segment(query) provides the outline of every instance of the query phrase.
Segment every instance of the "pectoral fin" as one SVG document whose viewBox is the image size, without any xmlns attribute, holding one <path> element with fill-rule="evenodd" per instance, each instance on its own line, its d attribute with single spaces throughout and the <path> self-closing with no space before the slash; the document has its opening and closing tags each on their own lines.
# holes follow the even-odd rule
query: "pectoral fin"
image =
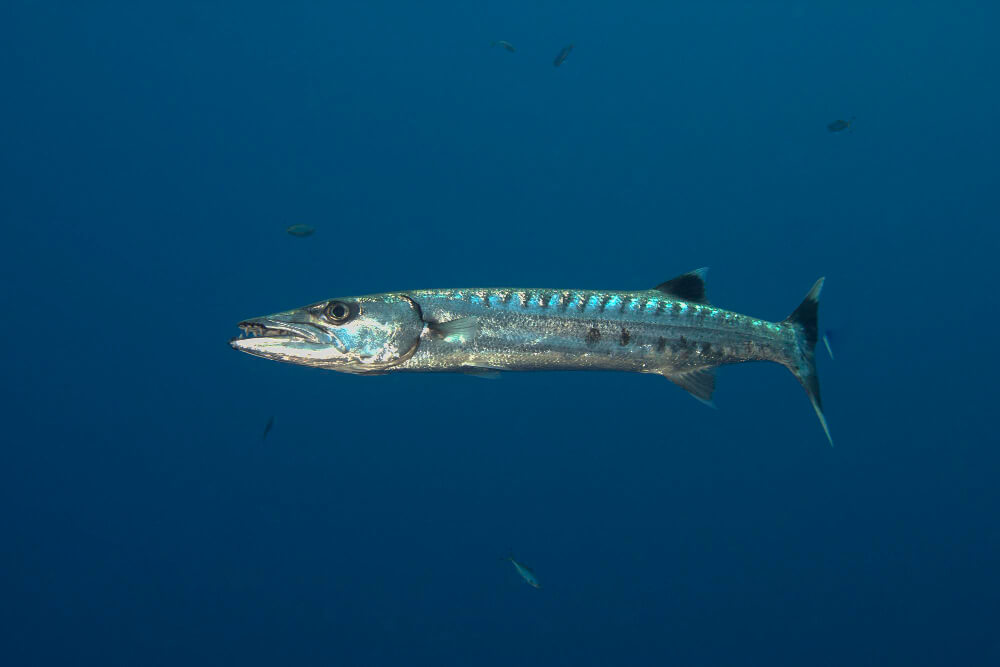
<svg viewBox="0 0 1000 667">
<path fill-rule="evenodd" d="M 470 342 L 478 332 L 479 328 L 479 318 L 474 316 L 470 316 L 444 322 L 430 323 L 427 326 L 429 331 L 433 336 L 441 338 L 449 342 Z"/>
</svg>

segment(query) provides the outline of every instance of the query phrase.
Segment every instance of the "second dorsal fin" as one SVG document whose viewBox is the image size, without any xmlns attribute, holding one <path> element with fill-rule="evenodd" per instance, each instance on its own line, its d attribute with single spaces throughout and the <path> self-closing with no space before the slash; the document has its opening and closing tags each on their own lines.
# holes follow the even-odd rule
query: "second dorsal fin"
<svg viewBox="0 0 1000 667">
<path fill-rule="evenodd" d="M 705 277 L 707 273 L 707 266 L 693 271 L 683 274 L 656 286 L 656 290 L 690 302 L 708 304 L 705 287 Z"/>
</svg>

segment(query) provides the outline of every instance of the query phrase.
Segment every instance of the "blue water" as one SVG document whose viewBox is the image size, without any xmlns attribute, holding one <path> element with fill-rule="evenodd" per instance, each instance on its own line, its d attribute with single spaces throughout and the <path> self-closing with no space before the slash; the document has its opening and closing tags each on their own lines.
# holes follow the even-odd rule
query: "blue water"
<svg viewBox="0 0 1000 667">
<path fill-rule="evenodd" d="M 345 2 L 32 2 L 12 0 L 0 6 L 0 257 L 3 369 L 0 400 L 0 662 L 4 665 L 833 665 L 998 664 L 1000 598 L 995 361 L 1000 80 L 997 3 L 793 3 Z M 820 325 L 834 333 L 836 360 L 819 355 L 823 396 L 836 446 L 830 449 L 801 388 L 787 371 L 769 363 L 721 369 L 713 412 L 661 377 L 623 374 L 510 374 L 494 382 L 452 375 L 356 377 L 259 360 L 228 349 L 239 320 L 327 298 L 409 288 L 484 285 L 639 289 L 707 264 L 713 303 L 772 320 L 788 315 L 818 276 L 826 275 Z M 500 558 L 511 551 L 539 576 L 536 591 Z M 314 225 L 311 238 L 289 237 L 286 226 Z M 831 134 L 828 122 L 853 117 L 852 130 Z M 570 42 L 576 47 L 560 68 L 551 59 Z M 515 44 L 516 54 L 489 45 L 499 38 Z"/>
</svg>

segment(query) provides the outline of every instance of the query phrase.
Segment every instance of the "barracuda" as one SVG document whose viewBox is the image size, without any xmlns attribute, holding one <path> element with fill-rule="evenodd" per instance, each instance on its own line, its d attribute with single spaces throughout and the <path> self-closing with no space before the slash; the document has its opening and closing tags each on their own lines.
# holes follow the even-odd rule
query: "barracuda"
<svg viewBox="0 0 1000 667">
<path fill-rule="evenodd" d="M 242 335 L 229 341 L 233 348 L 263 358 L 355 374 L 373 375 L 401 371 L 440 371 L 488 374 L 510 370 L 610 370 L 652 373 L 664 376 L 710 405 L 715 386 L 714 369 L 722 365 L 753 361 L 772 361 L 786 366 L 803 385 L 831 445 L 832 439 L 823 413 L 814 359 L 817 331 L 818 299 L 824 280 L 819 278 L 797 309 L 782 322 L 766 321 L 712 306 L 705 297 L 704 268 L 642 291 L 609 291 L 558 289 L 481 288 L 406 291 L 328 300 L 293 310 L 241 322 Z"/>
</svg>

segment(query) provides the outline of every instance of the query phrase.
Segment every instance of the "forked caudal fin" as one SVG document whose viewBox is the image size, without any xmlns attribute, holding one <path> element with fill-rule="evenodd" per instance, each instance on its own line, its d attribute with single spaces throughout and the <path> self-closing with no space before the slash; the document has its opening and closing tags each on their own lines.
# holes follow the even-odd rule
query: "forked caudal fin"
<svg viewBox="0 0 1000 667">
<path fill-rule="evenodd" d="M 820 278 L 812 287 L 802 302 L 783 323 L 792 326 L 797 330 L 797 355 L 786 364 L 805 389 L 830 443 L 833 447 L 833 441 L 823 412 L 818 379 L 815 362 L 815 349 L 818 339 L 818 318 L 819 296 L 826 278 Z"/>
</svg>

